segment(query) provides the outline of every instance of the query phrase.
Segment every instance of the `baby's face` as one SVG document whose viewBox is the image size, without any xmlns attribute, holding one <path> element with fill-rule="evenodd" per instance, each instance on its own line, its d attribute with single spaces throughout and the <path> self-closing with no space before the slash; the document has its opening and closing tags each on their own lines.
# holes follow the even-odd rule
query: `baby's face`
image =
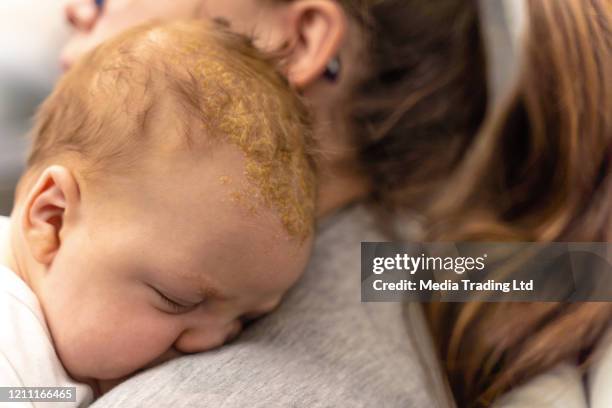
<svg viewBox="0 0 612 408">
<path fill-rule="evenodd" d="M 59 357 L 71 375 L 80 380 L 106 380 L 122 378 L 159 361 L 174 350 L 184 353 L 201 352 L 221 345 L 240 332 L 242 322 L 271 311 L 302 272 L 310 249 L 310 241 L 289 236 L 272 210 L 261 207 L 249 209 L 250 198 L 240 193 L 245 184 L 240 155 L 234 148 L 219 146 L 204 160 L 194 161 L 190 152 L 182 158 L 168 160 L 162 152 L 137 174 L 95 192 L 85 187 L 82 191 L 78 225 L 62 230 L 60 248 L 38 291 Z"/>
</svg>

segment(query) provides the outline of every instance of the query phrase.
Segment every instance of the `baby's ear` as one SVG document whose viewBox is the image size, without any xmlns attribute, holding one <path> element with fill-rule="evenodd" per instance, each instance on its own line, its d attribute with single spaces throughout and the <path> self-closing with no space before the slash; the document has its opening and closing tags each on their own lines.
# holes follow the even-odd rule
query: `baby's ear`
<svg viewBox="0 0 612 408">
<path fill-rule="evenodd" d="M 72 173 L 65 167 L 55 165 L 47 168 L 42 172 L 27 195 L 22 215 L 22 226 L 25 239 L 33 257 L 41 264 L 48 265 L 52 262 L 61 245 L 62 235 L 68 222 L 74 221 L 80 200 L 80 196 L 78 184 Z"/>
</svg>

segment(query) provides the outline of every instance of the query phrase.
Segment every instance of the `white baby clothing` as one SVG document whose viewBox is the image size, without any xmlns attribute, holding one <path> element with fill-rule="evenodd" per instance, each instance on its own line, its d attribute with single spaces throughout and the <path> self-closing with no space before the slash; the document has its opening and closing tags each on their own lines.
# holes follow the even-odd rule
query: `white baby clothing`
<svg viewBox="0 0 612 408">
<path fill-rule="evenodd" d="M 76 402 L 57 403 L 41 402 L 32 402 L 18 403 L 0 402 L 0 407 L 48 408 L 53 407 L 86 407 L 93 401 L 92 388 L 85 384 L 78 383 L 68 376 L 56 353 L 39 301 L 33 292 L 22 279 L 5 265 L 0 264 L 0 387 L 76 387 Z M 0 248 L 5 249 L 8 244 L 8 232 L 9 220 L 5 217 L 0 217 Z"/>
</svg>

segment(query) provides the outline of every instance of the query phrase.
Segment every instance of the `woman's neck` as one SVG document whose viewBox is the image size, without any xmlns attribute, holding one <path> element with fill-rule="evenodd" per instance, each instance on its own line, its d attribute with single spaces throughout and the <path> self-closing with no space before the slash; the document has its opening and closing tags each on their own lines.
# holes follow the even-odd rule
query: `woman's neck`
<svg viewBox="0 0 612 408">
<path fill-rule="evenodd" d="M 366 197 L 371 190 L 369 183 L 366 177 L 352 166 L 331 165 L 331 163 L 321 163 L 319 166 L 319 174 L 321 175 L 319 182 L 317 219 L 323 218 L 337 210 Z"/>
</svg>

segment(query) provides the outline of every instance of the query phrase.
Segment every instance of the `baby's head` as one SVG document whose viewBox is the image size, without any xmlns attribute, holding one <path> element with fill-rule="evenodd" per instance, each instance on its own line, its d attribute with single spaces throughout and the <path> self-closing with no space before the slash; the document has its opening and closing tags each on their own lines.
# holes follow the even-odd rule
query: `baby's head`
<svg viewBox="0 0 612 408">
<path fill-rule="evenodd" d="M 308 153 L 309 121 L 304 107 L 273 67 L 242 38 L 218 28 L 191 22 L 137 28 L 103 45 L 71 69 L 39 111 L 28 168 L 18 187 L 18 201 L 13 213 L 12 242 L 16 269 L 36 293 L 44 310 L 59 357 L 74 378 L 106 380 L 124 377 L 150 364 L 174 348 L 185 353 L 203 351 L 220 345 L 239 332 L 243 321 L 271 311 L 302 272 L 308 256 L 312 235 L 315 197 L 314 172 Z"/>
</svg>

